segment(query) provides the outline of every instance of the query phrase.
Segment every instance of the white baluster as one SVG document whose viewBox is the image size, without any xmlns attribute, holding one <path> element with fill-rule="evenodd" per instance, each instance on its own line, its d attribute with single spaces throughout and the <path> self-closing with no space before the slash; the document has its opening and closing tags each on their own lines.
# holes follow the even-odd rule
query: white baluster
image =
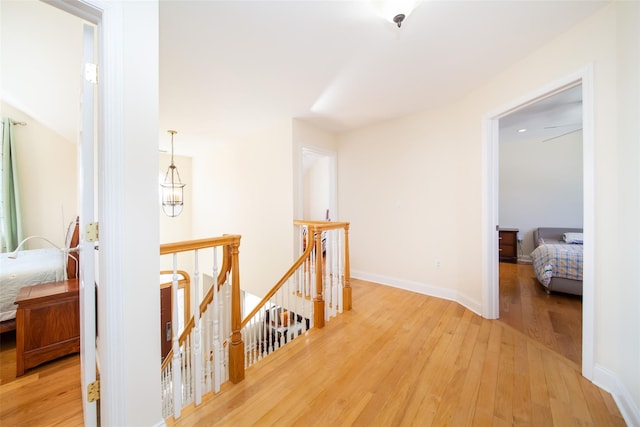
<svg viewBox="0 0 640 427">
<path fill-rule="evenodd" d="M 293 312 L 291 320 L 293 326 L 291 328 L 291 338 L 294 339 L 299 335 L 299 324 L 298 320 L 299 312 L 299 301 L 298 295 L 290 293 L 292 300 Z M 291 288 L 291 283 L 289 282 L 287 287 Z"/>
<path fill-rule="evenodd" d="M 178 306 L 175 302 L 177 301 L 178 289 L 177 258 L 177 253 L 173 253 L 173 269 L 172 292 L 173 297 L 172 324 L 173 340 L 172 344 L 173 350 L 173 356 L 172 360 L 173 368 L 173 386 L 174 396 L 173 400 L 174 414 L 174 418 L 179 418 L 181 414 L 182 402 L 182 397 L 181 393 L 182 387 L 181 366 L 178 330 Z"/>
<path fill-rule="evenodd" d="M 271 354 L 274 350 L 273 345 L 274 347 L 274 337 L 273 330 L 274 320 L 273 305 L 271 299 L 269 299 L 266 306 L 266 311 L 268 318 L 266 333 L 267 347 L 267 354 Z"/>
<path fill-rule="evenodd" d="M 195 263 L 194 268 L 194 292 L 192 292 L 194 301 L 191 305 L 194 309 L 193 319 L 194 317 L 194 359 L 195 363 L 194 370 L 194 382 L 195 404 L 198 405 L 201 403 L 202 395 L 202 384 L 203 380 L 202 375 L 202 357 L 201 340 L 200 317 L 200 312 L 199 308 L 200 304 L 200 282 L 199 259 L 199 252 L 196 248 L 194 252 L 194 259 Z"/>
<path fill-rule="evenodd" d="M 300 299 L 301 307 L 301 316 L 303 324 L 302 329 L 303 333 L 307 331 L 307 326 L 306 322 L 307 314 L 307 306 L 306 299 L 304 296 Z"/>
<path fill-rule="evenodd" d="M 283 333 L 281 332 L 282 328 L 282 319 L 283 319 L 282 315 L 285 309 L 284 307 L 283 300 L 282 290 L 281 289 L 276 292 L 275 296 L 276 303 L 278 308 L 276 309 L 277 311 L 276 323 L 278 330 L 277 335 L 278 344 L 278 348 L 281 348 L 283 345 Z"/>
<path fill-rule="evenodd" d="M 252 339 L 253 343 L 252 356 L 252 364 L 255 364 L 257 362 L 258 352 L 258 319 L 256 315 L 254 315 L 254 316 L 251 320 Z"/>
<path fill-rule="evenodd" d="M 214 274 L 213 293 L 213 340 L 214 357 L 213 358 L 214 370 L 213 389 L 216 394 L 220 391 L 221 379 L 221 363 L 220 350 L 221 346 L 220 339 L 220 324 L 219 317 L 220 303 L 219 305 L 220 297 L 220 293 L 217 284 L 217 251 L 214 251 L 214 266 L 213 270 Z"/>
<path fill-rule="evenodd" d="M 171 397 L 171 393 L 170 374 L 169 376 L 170 368 L 170 364 L 167 368 L 162 371 L 161 376 L 162 398 L 162 410 L 163 418 L 167 418 L 172 415 L 170 409 Z"/>
<path fill-rule="evenodd" d="M 343 261 L 344 263 L 343 254 L 343 233 L 342 229 L 337 231 L 337 243 L 338 251 L 336 272 L 337 280 L 339 291 L 338 290 L 339 308 L 339 312 L 342 313 L 344 304 L 343 299 Z"/>
<path fill-rule="evenodd" d="M 212 338 L 213 322 L 211 314 L 213 310 L 211 304 L 209 304 L 204 314 L 204 331 L 203 329 L 204 344 L 203 357 L 204 355 L 205 382 L 204 386 L 205 388 L 204 392 L 206 393 L 212 391 L 212 381 L 211 383 L 212 369 L 211 357 L 213 349 Z"/>
<path fill-rule="evenodd" d="M 231 335 L 231 286 L 230 275 L 231 274 L 227 273 L 226 280 L 224 286 L 224 291 L 225 299 L 220 301 L 222 305 L 221 315 L 223 315 L 224 334 L 222 335 L 225 340 L 229 339 Z"/>
<path fill-rule="evenodd" d="M 255 337 L 253 327 L 254 326 L 253 317 L 247 324 L 244 329 L 243 334 L 243 339 L 246 343 L 246 347 L 249 351 L 248 357 L 245 357 L 245 369 L 252 365 L 255 361 L 254 359 L 255 351 L 254 353 L 255 347 Z"/>
<path fill-rule="evenodd" d="M 192 379 L 191 370 L 192 362 L 191 364 L 192 356 L 192 343 L 193 331 L 187 337 L 185 344 L 184 358 L 184 362 L 183 387 L 183 406 L 191 401 Z"/>
<path fill-rule="evenodd" d="M 268 353 L 269 349 L 268 345 L 267 324 L 267 307 L 268 307 L 267 303 L 261 308 L 260 312 L 262 316 L 262 324 L 261 328 L 262 334 L 262 340 L 261 357 L 265 357 Z"/>
</svg>

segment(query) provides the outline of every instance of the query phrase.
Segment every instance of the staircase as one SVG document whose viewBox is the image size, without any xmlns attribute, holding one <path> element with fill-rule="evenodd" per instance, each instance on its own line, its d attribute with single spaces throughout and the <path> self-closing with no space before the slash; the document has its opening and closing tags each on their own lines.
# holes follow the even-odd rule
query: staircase
<svg viewBox="0 0 640 427">
<path fill-rule="evenodd" d="M 239 278 L 239 254 L 240 236 L 232 235 L 160 245 L 160 257 L 170 257 L 172 264 L 172 301 L 178 301 L 179 287 L 185 288 L 185 276 L 190 282 L 185 289 L 190 289 L 191 307 L 197 307 L 181 333 L 177 327 L 173 328 L 172 348 L 162 362 L 161 373 L 163 418 L 180 419 L 182 409 L 190 405 L 199 405 L 205 395 L 219 393 L 221 385 L 228 381 L 235 384 L 243 380 L 247 369 L 256 368 L 260 361 L 298 337 L 303 335 L 311 328 L 322 328 L 325 323 L 345 310 L 351 310 L 351 296 L 348 237 L 349 223 L 295 220 L 294 224 L 298 238 L 297 244 L 302 253 L 289 269 L 253 309 L 243 307 L 243 295 Z M 177 304 L 172 304 L 172 324 L 177 326 L 180 309 Z"/>
</svg>

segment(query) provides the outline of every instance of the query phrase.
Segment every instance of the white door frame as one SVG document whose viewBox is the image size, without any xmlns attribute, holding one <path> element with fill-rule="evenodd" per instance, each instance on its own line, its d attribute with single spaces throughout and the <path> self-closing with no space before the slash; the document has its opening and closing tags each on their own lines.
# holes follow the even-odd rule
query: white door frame
<svg viewBox="0 0 640 427">
<path fill-rule="evenodd" d="M 91 76 L 84 75 L 82 79 L 82 102 L 81 107 L 82 123 L 78 148 L 78 172 L 79 180 L 78 185 L 80 245 L 80 319 L 81 381 L 82 389 L 86 390 L 89 385 L 96 381 L 96 311 L 95 306 L 96 284 L 96 259 L 99 255 L 95 252 L 93 241 L 86 239 L 84 232 L 88 224 L 96 221 L 95 167 L 94 163 L 96 144 L 95 136 L 96 116 L 94 107 L 95 103 L 95 87 L 96 83 Z M 97 36 L 95 26 L 83 23 L 83 53 L 82 64 L 96 64 L 95 44 Z M 83 406 L 84 424 L 90 426 L 97 424 L 97 402 L 82 398 Z"/>
<path fill-rule="evenodd" d="M 595 320 L 594 284 L 595 278 L 595 177 L 594 110 L 593 63 L 580 70 L 564 77 L 485 115 L 483 122 L 483 204 L 482 208 L 483 220 L 482 239 L 483 243 L 482 258 L 483 271 L 482 294 L 482 316 L 491 319 L 499 318 L 498 257 L 498 167 L 499 163 L 498 154 L 499 143 L 498 122 L 500 118 L 551 95 L 578 84 L 582 83 L 583 115 L 583 219 L 584 243 L 583 302 L 582 314 L 583 318 L 582 343 L 582 373 L 588 380 L 593 380 L 595 352 L 594 340 Z"/>
<path fill-rule="evenodd" d="M 123 6 L 121 2 L 98 0 L 43 0 L 44 2 L 96 25 L 98 36 L 97 46 L 99 70 L 98 75 L 98 127 L 97 131 L 98 169 L 97 197 L 99 201 L 97 214 L 103 224 L 119 220 L 122 215 L 124 203 L 120 195 L 124 186 L 124 166 L 121 160 L 124 151 L 123 124 L 123 81 L 121 72 L 123 59 Z M 125 378 L 112 373 L 101 363 L 101 394 L 100 417 L 103 423 L 118 425 L 125 423 L 127 403 L 124 394 L 113 391 L 125 389 Z M 105 316 L 109 315 L 109 329 L 99 327 L 99 334 L 118 335 L 126 328 L 124 321 L 121 317 L 107 313 L 107 301 L 123 301 L 122 290 L 117 287 L 109 286 L 101 289 L 101 298 L 97 301 L 100 317 L 98 324 L 105 325 Z M 123 267 L 123 260 L 115 254 L 103 249 L 98 253 L 100 267 L 98 283 L 120 283 Z M 109 354 L 101 355 L 99 337 L 97 355 L 99 365 L 103 358 L 111 364 L 111 359 L 117 360 L 118 355 L 127 352 L 120 341 L 104 337 L 110 343 Z M 116 225 L 104 227 L 99 240 L 108 244 L 100 246 L 109 247 L 110 242 L 119 241 L 121 227 Z M 84 414 L 86 426 L 97 425 L 96 411 L 90 409 Z M 82 392 L 83 406 L 87 396 L 86 387 Z"/>
</svg>

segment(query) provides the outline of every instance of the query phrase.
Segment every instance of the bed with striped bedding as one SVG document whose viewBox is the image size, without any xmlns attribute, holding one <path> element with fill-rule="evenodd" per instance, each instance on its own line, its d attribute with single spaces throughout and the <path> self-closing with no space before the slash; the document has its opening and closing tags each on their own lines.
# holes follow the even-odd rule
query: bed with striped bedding
<svg viewBox="0 0 640 427">
<path fill-rule="evenodd" d="M 565 243 L 567 235 L 583 231 L 579 229 L 540 228 L 534 234 L 536 247 L 531 254 L 534 269 L 537 279 L 544 287 L 547 292 L 555 291 L 578 295 L 582 295 L 583 263 L 583 245 L 579 243 Z M 558 237 L 554 233 L 559 233 Z"/>
</svg>

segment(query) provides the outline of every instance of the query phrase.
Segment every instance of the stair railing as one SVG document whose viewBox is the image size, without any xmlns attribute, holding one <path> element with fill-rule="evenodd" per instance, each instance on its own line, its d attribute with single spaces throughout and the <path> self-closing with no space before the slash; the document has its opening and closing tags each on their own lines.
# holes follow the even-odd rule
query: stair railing
<svg viewBox="0 0 640 427">
<path fill-rule="evenodd" d="M 352 305 L 351 300 L 350 275 L 348 248 L 348 235 L 349 223 L 302 221 L 293 221 L 299 232 L 302 254 L 278 282 L 243 320 L 241 324 L 242 334 L 246 348 L 244 364 L 246 369 L 304 333 L 312 327 L 320 328 L 324 327 L 325 322 L 345 309 L 350 310 Z"/>
<path fill-rule="evenodd" d="M 244 376 L 244 368 L 239 375 L 237 368 L 233 370 L 230 356 L 242 350 L 242 342 L 240 332 L 240 294 L 238 252 L 241 236 L 229 235 L 220 237 L 180 242 L 161 245 L 160 255 L 172 256 L 173 267 L 172 294 L 173 301 L 177 301 L 179 283 L 178 254 L 190 254 L 193 259 L 193 269 L 185 268 L 185 263 L 181 261 L 181 269 L 186 270 L 193 279 L 191 290 L 191 307 L 198 307 L 180 335 L 177 327 L 173 327 L 172 348 L 162 363 L 161 372 L 163 417 L 179 418 L 184 407 L 191 404 L 199 405 L 204 394 L 219 392 L 221 384 L 226 381 L 239 382 Z M 178 325 L 178 304 L 172 304 L 172 324 Z M 204 296 L 200 300 L 201 289 L 204 289 Z M 232 310 L 237 310 L 235 322 Z M 234 298 L 237 303 L 237 308 L 233 303 Z M 211 272 L 202 274 L 201 271 Z"/>
<path fill-rule="evenodd" d="M 240 236 L 234 235 L 160 245 L 160 255 L 172 255 L 172 300 L 177 301 L 179 281 L 178 254 L 187 253 L 193 254 L 193 270 L 187 269 L 181 261 L 181 266 L 195 281 L 191 287 L 192 307 L 198 307 L 180 335 L 174 327 L 172 348 L 162 364 L 162 397 L 163 417 L 178 419 L 184 406 L 201 404 L 203 394 L 220 392 L 220 385 L 228 380 L 236 384 L 244 379 L 246 369 L 313 327 L 321 329 L 330 318 L 352 307 L 351 295 L 348 233 L 349 222 L 293 221 L 299 232 L 302 254 L 274 287 L 246 317 L 242 319 L 238 259 Z M 213 252 L 202 262 L 204 270 L 212 272 L 207 283 L 200 271 L 201 250 Z M 178 324 L 178 311 L 176 303 L 172 313 L 174 326 Z M 201 280 L 206 291 L 200 302 Z M 222 265 L 218 261 L 218 254 L 222 250 Z"/>
<path fill-rule="evenodd" d="M 316 248 L 314 254 L 316 264 L 322 266 L 316 272 L 317 297 L 321 295 L 327 301 L 325 315 L 325 320 L 328 320 L 344 310 L 352 310 L 352 295 L 350 283 L 349 222 L 312 221 L 304 220 L 295 220 L 294 224 L 298 229 L 301 248 L 305 249 L 308 236 L 313 236 Z M 320 309 L 320 303 L 316 306 Z"/>
</svg>

